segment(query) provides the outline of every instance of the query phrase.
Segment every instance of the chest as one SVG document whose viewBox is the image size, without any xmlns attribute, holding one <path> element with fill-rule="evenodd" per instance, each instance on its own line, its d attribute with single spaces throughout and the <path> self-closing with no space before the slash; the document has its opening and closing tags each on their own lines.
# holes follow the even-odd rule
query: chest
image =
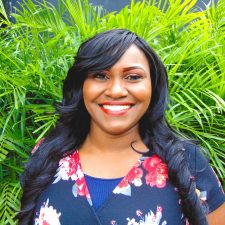
<svg viewBox="0 0 225 225">
<path fill-rule="evenodd" d="M 50 221 L 47 221 L 49 225 L 82 225 L 86 224 L 99 225 L 142 225 L 146 224 L 151 225 L 164 225 L 168 224 L 175 225 L 180 225 L 185 224 L 185 219 L 183 216 L 178 194 L 175 187 L 169 182 L 166 167 L 158 157 L 149 157 L 139 161 L 131 169 L 128 173 L 119 183 L 97 211 L 93 206 L 92 198 L 88 189 L 83 172 L 80 165 L 78 155 L 74 158 L 66 159 L 61 163 L 53 182 L 48 187 L 39 198 L 34 221 L 36 225 L 41 224 L 45 218 L 48 219 L 46 214 L 50 215 L 52 221 L 55 219 L 54 223 Z"/>
</svg>

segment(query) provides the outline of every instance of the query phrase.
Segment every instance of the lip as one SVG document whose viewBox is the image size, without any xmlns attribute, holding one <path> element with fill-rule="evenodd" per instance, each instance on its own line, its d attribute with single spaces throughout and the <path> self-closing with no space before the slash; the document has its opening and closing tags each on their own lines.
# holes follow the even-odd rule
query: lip
<svg viewBox="0 0 225 225">
<path fill-rule="evenodd" d="M 111 102 L 103 102 L 98 105 L 129 105 L 133 106 L 135 104 L 131 102 L 123 102 L 117 101 L 113 101 Z"/>
<path fill-rule="evenodd" d="M 109 115 L 116 116 L 120 116 L 126 114 L 134 105 L 134 103 L 128 102 L 117 102 L 119 101 L 115 102 L 116 101 L 112 102 L 104 102 L 100 104 L 99 105 L 101 110 L 105 113 Z M 104 108 L 103 105 L 116 106 L 123 106 L 127 105 L 130 107 L 125 109 L 119 110 L 117 111 Z"/>
</svg>

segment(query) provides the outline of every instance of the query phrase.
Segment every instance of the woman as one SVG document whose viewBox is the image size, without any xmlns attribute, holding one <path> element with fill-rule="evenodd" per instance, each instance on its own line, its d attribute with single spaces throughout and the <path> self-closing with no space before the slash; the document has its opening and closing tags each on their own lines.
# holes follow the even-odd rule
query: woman
<svg viewBox="0 0 225 225">
<path fill-rule="evenodd" d="M 164 66 L 156 54 L 145 41 L 130 31 L 123 29 L 114 29 L 97 35 L 83 43 L 79 49 L 73 65 L 69 71 L 64 83 L 62 105 L 59 110 L 60 117 L 55 129 L 43 140 L 36 146 L 30 159 L 26 166 L 22 180 L 23 194 L 21 202 L 21 211 L 18 216 L 19 224 L 90 225 L 110 224 L 115 225 L 161 224 L 178 225 L 189 224 L 196 225 L 215 224 L 224 224 L 225 197 L 219 183 L 206 160 L 194 144 L 177 137 L 168 126 L 164 115 L 167 97 L 167 76 Z"/>
</svg>

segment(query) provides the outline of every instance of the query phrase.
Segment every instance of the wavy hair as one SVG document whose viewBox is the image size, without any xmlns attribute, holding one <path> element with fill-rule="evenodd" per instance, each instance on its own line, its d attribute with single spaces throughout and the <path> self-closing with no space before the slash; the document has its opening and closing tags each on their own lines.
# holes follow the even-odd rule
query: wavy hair
<svg viewBox="0 0 225 225">
<path fill-rule="evenodd" d="M 21 183 L 23 190 L 23 194 L 21 200 L 21 210 L 17 216 L 19 220 L 19 225 L 27 225 L 32 224 L 35 206 L 39 196 L 45 189 L 52 180 L 58 166 L 59 160 L 63 157 L 70 154 L 83 143 L 90 129 L 90 117 L 84 105 L 82 90 L 87 73 L 92 72 L 96 72 L 110 68 L 116 63 L 130 46 L 134 44 L 142 50 L 149 61 L 152 87 L 152 95 L 150 104 L 146 112 L 140 121 L 140 134 L 143 140 L 148 147 L 150 152 L 154 152 L 168 165 L 168 174 L 171 181 L 178 189 L 182 204 L 184 214 L 192 225 L 208 225 L 205 213 L 196 194 L 195 190 L 196 186 L 194 181 L 191 177 L 190 167 L 186 155 L 186 148 L 189 144 L 185 141 L 177 137 L 168 125 L 164 114 L 166 109 L 168 92 L 168 77 L 164 66 L 159 58 L 147 42 L 129 30 L 123 29 L 114 29 L 96 35 L 82 44 L 79 48 L 73 65 L 69 70 L 63 86 L 63 99 L 58 111 L 60 116 L 55 128 L 49 134 L 28 161 L 21 179 Z"/>
</svg>

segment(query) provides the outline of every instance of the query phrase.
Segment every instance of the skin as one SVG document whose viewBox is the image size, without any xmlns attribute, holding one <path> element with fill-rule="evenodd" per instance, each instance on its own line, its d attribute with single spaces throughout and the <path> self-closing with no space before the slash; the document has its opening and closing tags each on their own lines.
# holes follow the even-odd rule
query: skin
<svg viewBox="0 0 225 225">
<path fill-rule="evenodd" d="M 112 66 L 109 70 L 100 72 L 102 74 L 89 74 L 84 83 L 83 89 L 83 93 L 85 105 L 91 117 L 91 124 L 90 131 L 85 141 L 79 150 L 80 157 L 83 171 L 87 174 L 94 177 L 109 178 L 115 178 L 122 177 L 127 174 L 131 167 L 136 163 L 141 155 L 131 150 L 130 143 L 136 140 L 135 149 L 147 149 L 140 136 L 139 131 L 139 121 L 145 112 L 151 100 L 151 93 L 152 95 L 149 63 L 143 52 L 136 46 L 132 44 L 117 63 Z M 111 101 L 131 102 L 135 104 L 125 115 L 115 116 L 106 114 L 99 108 L 99 103 Z M 225 203 L 207 216 L 209 225 L 225 225 Z"/>
<path fill-rule="evenodd" d="M 225 204 L 224 202 L 221 206 L 214 211 L 212 212 L 207 216 L 209 225 L 225 225 Z"/>
<path fill-rule="evenodd" d="M 92 118 L 91 123 L 91 134 L 97 127 L 106 133 L 116 135 L 122 134 L 132 129 L 138 132 L 137 130 L 139 121 L 149 106 L 151 95 L 151 84 L 149 66 L 147 59 L 142 51 L 133 44 L 125 53 L 116 64 L 111 67 L 108 71 L 103 71 L 100 73 L 94 74 L 90 74 L 84 83 L 83 90 L 84 102 L 87 109 Z M 134 105 L 130 111 L 124 115 L 120 116 L 114 116 L 108 115 L 100 110 L 99 104 L 109 101 L 112 102 L 132 102 Z"/>
</svg>

